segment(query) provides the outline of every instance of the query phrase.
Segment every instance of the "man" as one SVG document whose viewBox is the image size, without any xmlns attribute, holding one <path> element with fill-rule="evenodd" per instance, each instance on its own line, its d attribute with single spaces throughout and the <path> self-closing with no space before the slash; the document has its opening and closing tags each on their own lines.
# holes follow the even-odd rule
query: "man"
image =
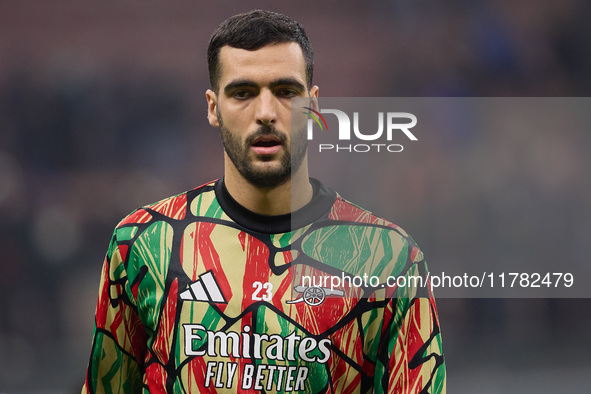
<svg viewBox="0 0 591 394">
<path fill-rule="evenodd" d="M 260 10 L 232 17 L 221 24 L 211 37 L 208 53 L 211 89 L 206 91 L 209 124 L 220 129 L 224 150 L 224 178 L 135 211 L 116 227 L 103 268 L 92 351 L 83 392 L 260 392 L 445 393 L 445 372 L 436 309 L 432 297 L 422 289 L 343 284 L 334 288 L 327 280 L 371 274 L 378 276 L 381 284 L 391 275 L 425 275 L 425 264 L 419 249 L 402 229 L 346 201 L 322 183 L 308 177 L 305 131 L 291 115 L 291 98 L 308 98 L 312 106 L 319 90 L 312 84 L 313 54 L 303 27 L 286 16 Z M 323 284 L 312 282 L 324 278 Z"/>
</svg>

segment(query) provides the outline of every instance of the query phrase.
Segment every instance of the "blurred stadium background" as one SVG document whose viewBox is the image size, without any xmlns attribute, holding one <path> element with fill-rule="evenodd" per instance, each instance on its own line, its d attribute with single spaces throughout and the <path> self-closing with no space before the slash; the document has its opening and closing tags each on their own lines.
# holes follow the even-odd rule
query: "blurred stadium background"
<svg viewBox="0 0 591 394">
<path fill-rule="evenodd" d="M 316 51 L 315 80 L 324 96 L 471 96 L 589 96 L 591 92 L 591 3 L 580 0 L 505 0 L 476 2 L 468 0 L 306 1 L 280 3 L 271 1 L 220 2 L 207 4 L 126 2 L 107 4 L 55 1 L 0 2 L 0 393 L 78 393 L 83 381 L 90 348 L 99 272 L 112 230 L 120 218 L 138 206 L 181 192 L 220 176 L 222 169 L 222 150 L 217 133 L 207 123 L 204 93 L 208 86 L 205 52 L 210 34 L 220 21 L 236 13 L 259 7 L 286 13 L 305 25 Z M 390 192 L 402 212 L 391 219 L 405 228 L 419 241 L 433 267 L 449 251 L 462 250 L 462 259 L 494 256 L 500 242 L 513 247 L 522 242 L 540 246 L 539 257 L 553 258 L 563 272 L 570 264 L 590 261 L 591 188 L 589 181 L 591 135 L 576 135 L 566 129 L 557 131 L 560 151 L 532 157 L 521 153 L 535 147 L 536 133 L 518 136 L 522 149 L 507 153 L 507 166 L 486 171 L 495 187 L 481 188 L 450 179 L 450 174 L 461 174 L 477 154 L 494 155 L 506 142 L 508 135 L 462 136 L 429 145 L 430 155 L 415 162 L 406 188 Z M 448 392 L 453 394 L 590 392 L 591 300 L 523 299 L 439 299 L 448 372 Z M 553 165 L 555 172 L 540 164 L 522 178 L 511 176 L 510 166 L 520 164 L 523 157 Z M 495 230 L 484 237 L 475 230 L 483 223 Z M 531 226 L 515 226 L 515 214 Z M 561 245 L 563 254 L 544 246 Z"/>
</svg>

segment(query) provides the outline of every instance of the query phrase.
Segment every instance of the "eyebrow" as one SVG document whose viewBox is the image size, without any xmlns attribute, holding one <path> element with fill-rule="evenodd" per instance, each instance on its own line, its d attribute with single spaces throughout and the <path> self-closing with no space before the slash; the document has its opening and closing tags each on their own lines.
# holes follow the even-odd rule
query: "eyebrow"
<svg viewBox="0 0 591 394">
<path fill-rule="evenodd" d="M 270 82 L 269 85 L 270 88 L 275 88 L 279 86 L 291 86 L 301 91 L 305 91 L 305 86 L 297 80 L 293 78 L 280 78 Z M 237 88 L 246 87 L 258 87 L 257 84 L 249 80 L 236 80 L 228 83 L 224 88 L 224 93 L 227 94 L 232 90 Z"/>
</svg>

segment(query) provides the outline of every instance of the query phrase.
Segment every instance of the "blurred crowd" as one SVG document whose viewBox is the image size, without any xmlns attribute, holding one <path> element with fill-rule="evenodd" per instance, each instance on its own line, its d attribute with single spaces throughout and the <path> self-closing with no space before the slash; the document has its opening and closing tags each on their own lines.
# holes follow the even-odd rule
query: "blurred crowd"
<svg viewBox="0 0 591 394">
<path fill-rule="evenodd" d="M 219 21 L 234 13 L 260 7 L 281 11 L 304 23 L 316 51 L 315 80 L 324 96 L 366 96 L 381 97 L 588 96 L 591 92 L 591 3 L 575 0 L 544 1 L 510 0 L 486 1 L 374 0 L 366 2 L 307 2 L 283 6 L 262 2 L 208 9 L 197 5 L 125 5 L 109 7 L 52 5 L 39 1 L 0 6 L 0 391 L 77 391 L 81 385 L 89 353 L 99 272 L 113 227 L 123 216 L 140 206 L 197 186 L 222 175 L 222 150 L 217 132 L 207 125 L 204 92 L 208 87 L 205 54 L 209 34 Z M 476 260 L 488 265 L 527 258 L 555 261 L 561 269 L 588 261 L 591 187 L 589 180 L 591 136 L 557 121 L 554 133 L 523 129 L 518 136 L 503 126 L 479 133 L 462 130 L 442 134 L 424 144 L 419 158 L 392 170 L 397 182 L 379 184 L 378 192 L 364 197 L 363 205 L 387 216 L 411 232 L 431 260 L 470 262 Z M 541 343 L 556 354 L 589 342 L 583 335 L 591 326 L 588 300 L 455 300 L 439 300 L 445 345 L 455 366 L 468 364 L 465 354 L 488 350 L 488 342 L 512 346 L 537 354 Z M 335 190 L 351 177 L 328 168 Z M 516 365 L 532 360 L 525 353 L 511 358 Z M 496 163 L 477 172 L 473 170 L 482 162 Z"/>
</svg>

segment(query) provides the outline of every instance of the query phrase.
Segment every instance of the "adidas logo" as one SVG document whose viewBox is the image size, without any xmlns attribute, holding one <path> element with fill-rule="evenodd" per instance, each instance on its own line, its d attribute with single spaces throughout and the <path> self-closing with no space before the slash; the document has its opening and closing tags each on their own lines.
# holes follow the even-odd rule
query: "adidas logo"
<svg viewBox="0 0 591 394">
<path fill-rule="evenodd" d="M 210 270 L 199 276 L 199 279 L 191 284 L 188 289 L 184 291 L 179 295 L 182 300 L 193 301 L 210 302 L 228 304 L 215 278 Z"/>
</svg>

